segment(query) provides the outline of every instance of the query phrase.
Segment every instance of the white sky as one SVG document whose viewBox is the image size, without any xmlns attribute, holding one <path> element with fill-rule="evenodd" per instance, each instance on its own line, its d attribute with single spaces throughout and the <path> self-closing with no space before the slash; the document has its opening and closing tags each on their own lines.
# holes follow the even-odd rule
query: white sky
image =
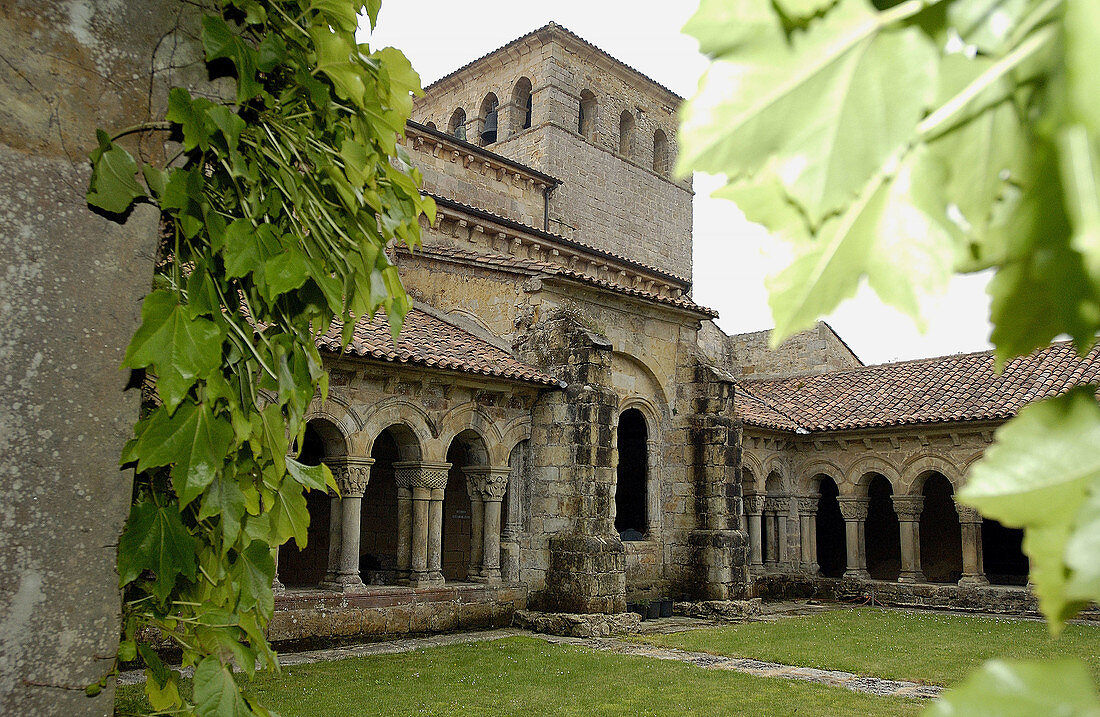
<svg viewBox="0 0 1100 717">
<path fill-rule="evenodd" d="M 377 31 L 372 38 L 363 30 L 360 39 L 376 47 L 391 45 L 403 50 L 418 71 L 424 85 L 526 33 L 553 20 L 683 96 L 690 97 L 707 62 L 697 51 L 696 42 L 679 31 L 695 8 L 696 0 L 544 0 L 540 2 L 488 0 L 467 2 L 432 0 L 384 0 Z M 720 312 L 719 325 L 730 334 L 772 327 L 763 278 L 782 256 L 775 256 L 776 245 L 761 227 L 748 222 L 733 203 L 708 197 L 721 183 L 717 178 L 696 174 L 694 182 L 694 300 Z M 925 310 L 929 331 L 922 336 L 908 318 L 883 304 L 867 288 L 826 319 L 866 364 L 988 349 L 988 299 L 985 294 L 986 275 L 956 278 L 945 295 L 928 299 Z"/>
</svg>

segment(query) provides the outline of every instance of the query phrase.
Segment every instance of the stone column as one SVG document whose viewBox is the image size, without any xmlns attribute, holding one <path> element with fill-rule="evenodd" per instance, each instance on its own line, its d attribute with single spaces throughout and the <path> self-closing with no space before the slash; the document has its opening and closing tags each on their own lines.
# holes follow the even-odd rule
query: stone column
<svg viewBox="0 0 1100 717">
<path fill-rule="evenodd" d="M 800 529 L 801 565 L 802 569 L 812 575 L 816 575 L 819 571 L 819 566 L 817 558 L 816 531 L 816 516 L 819 500 L 819 496 L 804 496 L 797 499 L 797 506 L 800 523 Z"/>
<path fill-rule="evenodd" d="M 776 498 L 776 519 L 777 525 L 776 529 L 777 541 L 777 562 L 780 570 L 787 568 L 789 563 L 788 555 L 787 534 L 787 521 L 790 510 L 790 498 Z"/>
<path fill-rule="evenodd" d="M 467 575 L 468 580 L 475 582 L 482 582 L 482 566 L 484 554 L 483 546 L 485 505 L 479 487 L 479 472 L 483 467 L 470 467 L 462 470 L 466 476 L 467 490 L 471 505 L 470 538 L 470 556 Z"/>
<path fill-rule="evenodd" d="M 866 568 L 866 553 L 863 545 L 865 521 L 868 513 L 869 499 L 865 497 L 849 496 L 839 496 L 837 500 L 845 523 L 846 545 L 846 560 L 847 566 L 844 576 L 850 578 L 869 579 L 870 576 Z"/>
<path fill-rule="evenodd" d="M 342 541 L 342 522 L 341 497 L 334 491 L 330 490 L 329 535 L 328 560 L 326 572 L 321 584 L 324 588 L 335 589 L 337 576 L 340 564 L 340 557 Z M 341 482 L 342 465 L 328 464 L 337 483 Z"/>
<path fill-rule="evenodd" d="M 750 548 L 750 556 L 749 567 L 752 572 L 763 572 L 764 566 L 762 547 L 762 515 L 764 511 L 765 497 L 761 495 L 745 495 L 743 504 L 747 519 Z"/>
<path fill-rule="evenodd" d="M 346 457 L 338 463 L 329 464 L 338 483 L 341 497 L 332 504 L 334 521 L 340 524 L 338 558 L 335 571 L 331 579 L 327 578 L 323 586 L 327 588 L 347 592 L 361 591 L 364 587 L 359 570 L 359 556 L 361 537 L 361 512 L 362 498 L 369 480 L 370 468 L 375 459 L 364 457 Z"/>
<path fill-rule="evenodd" d="M 410 580 L 411 557 L 412 521 L 412 488 L 408 485 L 403 485 L 398 481 L 397 486 L 397 560 L 396 579 L 399 584 L 408 584 Z"/>
<path fill-rule="evenodd" d="M 661 478 L 660 453 L 661 447 L 659 442 L 651 439 L 647 441 L 646 447 L 647 469 L 647 484 L 646 488 L 647 510 L 647 527 L 646 536 L 647 540 L 659 541 L 661 528 Z"/>
<path fill-rule="evenodd" d="M 501 502 L 506 491 L 510 468 L 506 466 L 502 467 L 480 466 L 465 469 L 471 489 L 471 497 L 475 492 L 484 507 L 480 541 L 483 548 L 478 580 L 492 584 L 499 584 L 501 580 L 500 554 Z M 472 542 L 475 537 L 471 535 Z"/>
<path fill-rule="evenodd" d="M 408 581 L 413 586 L 424 587 L 442 584 L 441 562 L 442 502 L 450 464 L 420 461 L 394 462 L 396 484 L 410 492 L 410 497 Z M 400 548 L 403 518 L 399 523 L 399 571 L 402 566 Z"/>
<path fill-rule="evenodd" d="M 894 509 L 899 521 L 901 564 L 898 582 L 908 583 L 925 582 L 925 577 L 920 568 L 920 552 L 919 523 L 924 501 L 923 496 L 905 496 L 893 495 L 892 500 Z"/>
<path fill-rule="evenodd" d="M 522 528 L 522 488 L 521 484 L 522 476 L 517 466 L 511 466 L 509 470 L 508 483 L 506 487 L 507 502 L 505 523 L 501 534 L 502 554 L 501 563 L 502 581 L 510 583 L 519 581 L 520 577 L 519 564 L 519 538 Z"/>
<path fill-rule="evenodd" d="M 273 592 L 277 593 L 285 591 L 285 585 L 280 581 L 278 571 L 280 547 L 277 546 L 272 549 L 272 553 L 274 565 L 274 576 L 272 584 Z"/>
<path fill-rule="evenodd" d="M 982 541 L 982 517 L 978 511 L 971 507 L 956 503 L 955 505 L 959 518 L 960 525 L 963 568 L 961 578 L 958 584 L 962 587 L 988 586 L 989 582 L 984 573 L 983 548 Z"/>
</svg>

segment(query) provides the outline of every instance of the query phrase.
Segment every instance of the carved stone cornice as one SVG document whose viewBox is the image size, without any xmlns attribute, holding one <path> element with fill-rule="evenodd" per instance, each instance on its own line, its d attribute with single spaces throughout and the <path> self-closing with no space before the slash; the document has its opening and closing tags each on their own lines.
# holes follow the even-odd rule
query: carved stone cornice
<svg viewBox="0 0 1100 717">
<path fill-rule="evenodd" d="M 451 464 L 444 462 L 412 461 L 394 462 L 395 480 L 398 487 L 409 488 L 444 489 L 447 484 Z"/>
<path fill-rule="evenodd" d="M 471 496 L 475 494 L 484 501 L 491 502 L 502 500 L 507 488 L 507 484 L 511 473 L 510 467 L 482 466 L 472 466 L 463 469 Z"/>
<path fill-rule="evenodd" d="M 868 514 L 869 498 L 852 496 L 839 496 L 837 499 L 842 516 L 846 521 L 859 520 L 866 520 Z"/>
<path fill-rule="evenodd" d="M 924 496 L 897 495 L 891 496 L 894 510 L 897 516 L 900 521 L 912 522 L 919 521 L 923 508 Z"/>
<path fill-rule="evenodd" d="M 766 497 L 765 502 L 765 511 L 772 512 L 785 515 L 790 513 L 791 501 L 789 497 L 782 496 L 780 497 Z"/>
<path fill-rule="evenodd" d="M 977 509 L 956 502 L 955 506 L 958 516 L 959 522 L 963 524 L 981 524 L 983 519 L 981 515 Z"/>
</svg>

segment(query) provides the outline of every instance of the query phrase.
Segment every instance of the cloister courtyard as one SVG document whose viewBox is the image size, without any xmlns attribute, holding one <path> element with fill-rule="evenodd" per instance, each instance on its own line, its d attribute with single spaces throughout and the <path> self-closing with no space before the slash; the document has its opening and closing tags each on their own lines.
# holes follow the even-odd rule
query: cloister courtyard
<svg viewBox="0 0 1100 717">
<path fill-rule="evenodd" d="M 265 704 L 285 716 L 353 714 L 402 715 L 790 715 L 917 715 L 944 689 L 957 684 L 985 660 L 1003 656 L 1044 659 L 1074 657 L 1085 660 L 1094 677 L 1100 679 L 1100 624 L 1085 622 L 1072 623 L 1057 640 L 1050 637 L 1045 623 L 1030 619 L 802 602 L 768 603 L 760 615 L 736 623 L 678 617 L 643 622 L 637 632 L 606 638 L 563 638 L 510 629 L 448 634 L 383 642 L 353 644 L 284 655 L 282 675 L 261 677 L 251 686 Z M 137 713 L 143 705 L 142 689 L 135 674 L 123 676 L 116 703 L 117 714 Z"/>
</svg>

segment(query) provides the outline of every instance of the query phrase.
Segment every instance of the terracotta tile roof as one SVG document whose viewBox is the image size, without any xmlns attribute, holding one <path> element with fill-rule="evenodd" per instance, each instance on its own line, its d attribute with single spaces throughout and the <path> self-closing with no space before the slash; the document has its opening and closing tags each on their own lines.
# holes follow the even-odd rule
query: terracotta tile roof
<svg viewBox="0 0 1100 717">
<path fill-rule="evenodd" d="M 690 280 L 617 253 L 595 247 L 589 244 L 525 224 L 482 208 L 429 192 L 424 192 L 440 205 L 469 212 L 511 227 L 521 229 L 535 236 L 542 237 L 558 243 L 576 248 L 599 257 L 608 258 L 636 268 L 680 285 L 680 288 L 688 288 L 693 284 Z"/>
<path fill-rule="evenodd" d="M 1100 382 L 1100 342 L 1083 358 L 1079 357 L 1071 342 L 1061 342 L 1008 362 L 1000 376 L 995 373 L 992 351 L 861 367 L 817 375 L 741 382 L 737 388 L 736 409 L 747 425 L 784 430 L 826 431 L 943 422 L 1008 419 L 1028 402 L 1060 394 L 1073 386 Z"/>
<path fill-rule="evenodd" d="M 407 255 L 411 253 L 421 256 L 432 256 L 470 262 L 533 275 L 540 274 L 558 276 L 600 287 L 618 293 L 641 298 L 661 304 L 675 307 L 714 318 L 719 315 L 713 310 L 699 305 L 685 297 L 676 298 L 621 285 L 611 281 L 596 278 L 564 266 L 544 261 L 488 252 L 481 250 L 476 252 L 444 244 L 429 244 L 411 252 L 402 246 L 397 247 L 397 253 Z"/>
<path fill-rule="evenodd" d="M 536 35 L 544 32 L 558 30 L 566 36 L 594 50 L 648 82 L 664 91 L 677 100 L 684 100 L 681 96 L 662 84 L 633 67 L 619 60 L 597 46 L 582 38 L 558 23 L 552 21 L 547 24 L 511 41 L 500 47 L 460 67 L 426 86 L 424 90 L 426 92 L 436 85 L 445 81 L 487 58 L 499 52 L 517 45 Z"/>
<path fill-rule="evenodd" d="M 356 324 L 352 339 L 344 352 L 349 355 L 385 361 L 418 365 L 552 386 L 560 386 L 558 380 L 516 359 L 509 353 L 454 325 L 414 308 L 408 314 L 396 344 L 392 341 L 387 317 L 381 311 L 372 319 L 363 318 Z M 319 349 L 335 352 L 340 350 L 340 325 L 335 325 L 317 341 Z"/>
</svg>

